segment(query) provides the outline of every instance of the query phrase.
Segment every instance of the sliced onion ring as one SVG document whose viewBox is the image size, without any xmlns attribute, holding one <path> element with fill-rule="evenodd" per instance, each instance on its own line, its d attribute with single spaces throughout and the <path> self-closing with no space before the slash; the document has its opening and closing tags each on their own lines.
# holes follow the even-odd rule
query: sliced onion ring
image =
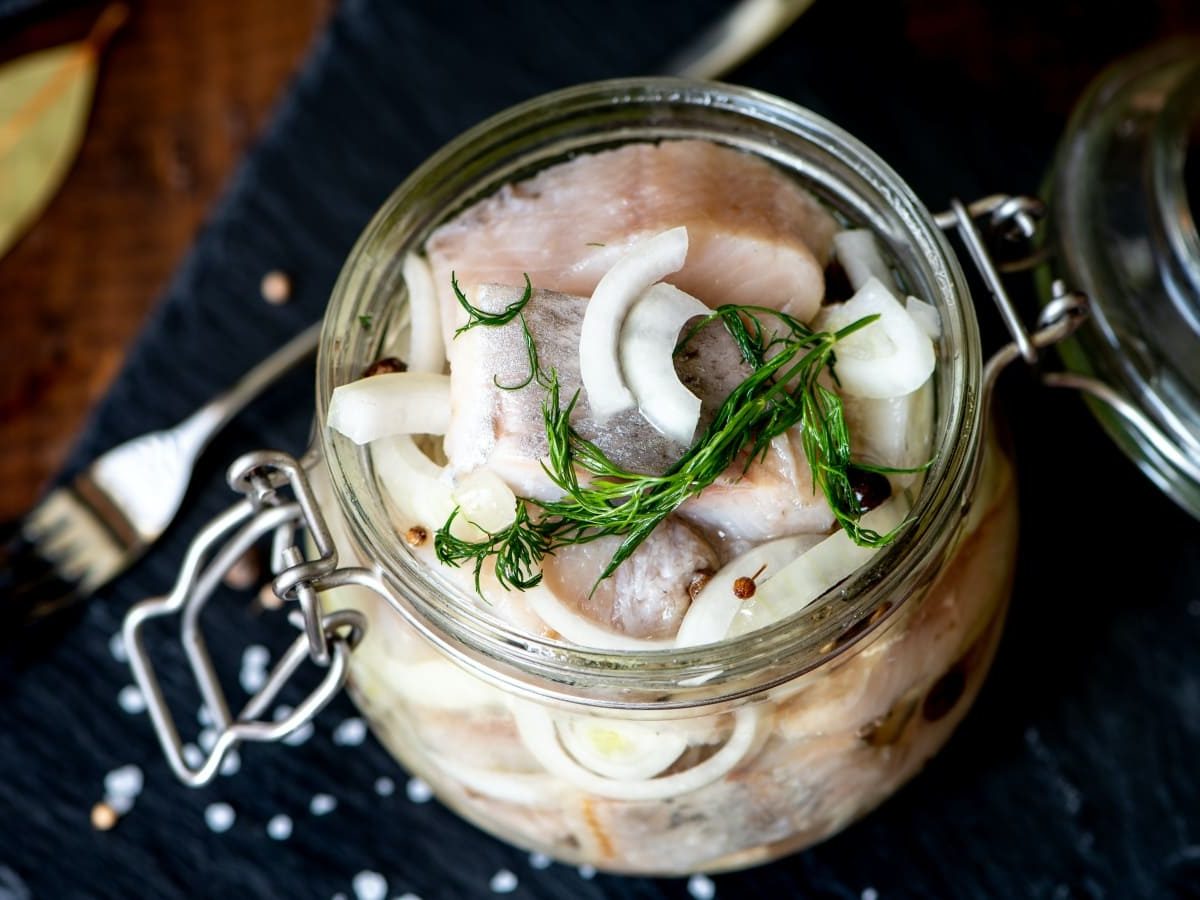
<svg viewBox="0 0 1200 900">
<path fill-rule="evenodd" d="M 405 434 L 444 434 L 448 428 L 450 416 L 450 377 L 439 374 L 403 372 L 374 375 L 340 386 L 334 390 L 330 402 L 327 420 L 329 426 L 359 445 L 384 437 Z"/>
<path fill-rule="evenodd" d="M 407 288 L 408 304 L 411 314 L 409 349 L 406 361 L 409 372 L 441 374 L 444 370 L 446 363 L 440 311 L 433 278 L 428 262 L 415 254 L 410 253 L 405 257 L 402 273 Z"/>
<path fill-rule="evenodd" d="M 688 247 L 688 235 L 685 227 L 677 227 L 638 242 L 601 278 L 588 303 L 581 326 L 580 345 L 580 372 L 592 416 L 599 424 L 616 413 L 635 407 L 636 399 L 623 378 L 618 355 L 618 340 L 622 325 L 630 309 L 646 289 L 683 266 Z"/>
<path fill-rule="evenodd" d="M 768 542 L 755 547 L 726 564 L 710 579 L 694 600 L 684 617 L 675 638 L 676 646 L 682 647 L 713 643 L 724 639 L 738 611 L 746 601 L 735 594 L 734 583 L 740 577 L 754 577 L 756 586 L 766 583 L 800 555 L 825 539 L 825 534 L 792 536 Z"/>
<path fill-rule="evenodd" d="M 560 719 L 557 724 L 557 734 L 564 747 L 573 758 L 587 769 L 603 776 L 625 781 L 653 778 L 675 762 L 688 746 L 688 737 L 669 723 L 664 726 L 638 722 L 623 722 L 594 717 L 572 716 Z"/>
<path fill-rule="evenodd" d="M 826 538 L 796 559 L 759 588 L 752 599 L 743 604 L 730 627 L 730 636 L 747 633 L 794 614 L 851 575 L 870 560 L 879 549 L 856 544 L 842 529 Z M 907 497 L 902 494 L 893 497 L 862 517 L 860 525 L 885 534 L 902 523 L 910 507 Z"/>
<path fill-rule="evenodd" d="M 827 305 L 818 319 L 821 328 L 831 331 L 842 329 L 867 316 L 878 315 L 878 319 L 844 338 L 837 344 L 835 372 L 845 393 L 863 397 L 880 398 L 896 397 L 916 391 L 930 376 L 935 368 L 935 356 L 932 341 L 886 286 L 873 276 L 846 303 Z"/>
<path fill-rule="evenodd" d="M 833 238 L 835 256 L 845 272 L 848 280 L 855 291 L 860 290 L 872 276 L 878 278 L 882 284 L 891 289 L 896 286 L 891 272 L 880 251 L 877 240 L 869 229 L 853 229 L 839 232 Z"/>
<path fill-rule="evenodd" d="M 671 798 L 699 789 L 721 778 L 740 764 L 759 744 L 761 712 L 757 706 L 747 706 L 736 710 L 734 728 L 724 745 L 713 755 L 691 768 L 657 778 L 627 781 L 605 777 L 589 770 L 572 758 L 560 741 L 554 720 L 545 710 L 528 702 L 514 701 L 513 712 L 519 733 L 527 749 L 549 772 L 587 792 L 614 799 L 629 800 L 655 800 Z"/>
<path fill-rule="evenodd" d="M 704 303 L 670 284 L 658 283 L 644 292 L 630 311 L 621 329 L 619 345 L 620 366 L 642 416 L 663 435 L 685 447 L 692 443 L 700 416 L 702 403 L 679 379 L 675 369 L 674 352 L 684 325 L 694 317 L 707 315 L 710 311 Z"/>
<path fill-rule="evenodd" d="M 567 606 L 547 587 L 540 585 L 521 592 L 529 608 L 548 628 L 556 632 L 567 641 L 578 646 L 606 650 L 633 651 L 645 651 L 665 649 L 673 646 L 673 641 L 666 639 L 637 638 L 617 633 L 594 623 Z"/>
</svg>

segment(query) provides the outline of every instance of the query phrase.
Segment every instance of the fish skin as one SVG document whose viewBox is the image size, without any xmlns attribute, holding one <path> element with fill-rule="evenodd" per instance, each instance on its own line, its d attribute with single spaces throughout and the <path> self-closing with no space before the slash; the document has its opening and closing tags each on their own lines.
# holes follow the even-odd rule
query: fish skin
<svg viewBox="0 0 1200 900">
<path fill-rule="evenodd" d="M 455 306 L 449 280 L 453 271 L 464 288 L 489 282 L 519 284 L 526 272 L 536 287 L 589 297 L 604 273 L 637 241 L 681 224 L 689 230 L 689 254 L 682 269 L 665 280 L 714 307 L 726 302 L 782 309 L 806 321 L 816 313 L 824 292 L 824 267 L 831 257 L 836 221 L 809 192 L 776 166 L 744 152 L 705 141 L 687 140 L 632 144 L 575 158 L 551 167 L 523 181 L 507 184 L 434 231 L 425 248 L 447 311 Z"/>
</svg>

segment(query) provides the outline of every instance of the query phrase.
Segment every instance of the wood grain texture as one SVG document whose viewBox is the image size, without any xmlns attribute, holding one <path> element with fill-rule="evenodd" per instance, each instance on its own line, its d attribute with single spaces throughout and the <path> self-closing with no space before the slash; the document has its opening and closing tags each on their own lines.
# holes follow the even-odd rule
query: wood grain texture
<svg viewBox="0 0 1200 900">
<path fill-rule="evenodd" d="M 80 155 L 57 197 L 28 234 L 0 262 L 0 513 L 0 520 L 18 515 L 31 505 L 41 485 L 58 468 L 91 407 L 107 388 L 132 340 L 240 158 L 249 147 L 331 9 L 328 0 L 173 0 L 135 4 L 131 18 L 105 53 L 92 117 Z M 90 3 L 0 38 L 0 59 L 82 36 L 103 5 Z"/>
</svg>

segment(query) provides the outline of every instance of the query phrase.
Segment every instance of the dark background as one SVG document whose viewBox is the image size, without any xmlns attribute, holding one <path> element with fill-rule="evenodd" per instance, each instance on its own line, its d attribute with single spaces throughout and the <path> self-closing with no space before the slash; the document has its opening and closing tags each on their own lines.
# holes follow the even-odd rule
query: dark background
<svg viewBox="0 0 1200 900">
<path fill-rule="evenodd" d="M 326 16 L 325 6 L 247 1 L 140 5 L 100 80 L 94 130 L 78 167 L 42 223 L 0 265 L 0 358 L 5 361 L 0 476 L 10 514 L 31 500 L 38 472 L 51 469 L 75 406 L 46 402 L 91 377 L 90 396 L 102 391 L 170 259 L 204 223 L 70 459 L 73 467 L 129 436 L 179 419 L 318 313 L 352 240 L 387 194 L 427 153 L 479 118 L 541 91 L 591 78 L 647 72 L 725 5 L 714 0 L 575 4 L 408 3 L 343 0 L 258 140 L 252 138 L 269 93 L 295 62 L 276 37 L 285 31 L 296 48 Z M 1075 398 L 1042 392 L 1014 371 L 1004 396 L 1020 460 L 1023 538 L 1013 612 L 994 672 L 961 731 L 921 776 L 870 817 L 822 846 L 767 867 L 715 878 L 718 897 L 889 898 L 1163 898 L 1200 896 L 1200 529 L 1115 451 Z M 230 499 L 220 486 L 223 465 L 244 450 L 265 445 L 301 450 L 311 408 L 311 372 L 298 373 L 230 427 L 205 458 L 183 517 L 146 560 L 94 601 L 81 624 L 46 662 L 22 674 L 0 702 L 0 897 L 332 897 L 366 868 L 386 875 L 392 896 L 488 897 L 491 874 L 506 867 L 519 877 L 518 898 L 686 898 L 685 882 L 583 877 L 563 865 L 535 872 L 525 855 L 466 826 L 436 804 L 412 804 L 401 773 L 377 744 L 338 748 L 329 735 L 354 710 L 343 697 L 321 715 L 314 738 L 297 748 L 244 747 L 241 773 L 196 792 L 178 786 L 161 759 L 147 718 L 121 712 L 115 696 L 131 678 L 107 648 L 130 602 L 168 589 L 188 538 Z M 1157 37 L 1200 27 L 1193 3 L 965 2 L 850 3 L 820 0 L 786 36 L 730 78 L 806 104 L 874 146 L 935 210 L 951 197 L 1037 190 L 1073 98 L 1104 63 Z M 253 639 L 279 648 L 288 629 L 232 592 L 214 602 L 208 618 L 210 646 L 234 683 L 242 648 Z M 96 833 L 88 821 L 106 772 L 130 761 L 144 768 L 147 788 L 115 831 Z M 11 48 L 62 28 L 96 7 L 56 6 L 50 25 L 39 4 L 0 22 Z M 197 704 L 165 632 L 151 645 L 185 729 Z M 290 304 L 271 308 L 257 298 L 259 278 L 271 268 L 291 272 L 296 288 Z M 203 807 L 219 799 L 237 808 L 237 824 L 221 836 L 204 827 Z M 264 824 L 276 812 L 292 815 L 296 832 L 284 843 L 269 839 Z M 318 819 L 306 811 L 314 792 L 335 794 L 338 810 Z M 207 210 L 216 183 L 248 148 L 216 208 Z M 397 780 L 397 794 L 381 799 L 371 787 L 380 774 Z M 990 347 L 1001 340 L 992 312 L 980 309 Z M 125 130 L 102 118 L 106 106 L 125 110 Z M 87 348 L 107 348 L 89 369 Z"/>
</svg>

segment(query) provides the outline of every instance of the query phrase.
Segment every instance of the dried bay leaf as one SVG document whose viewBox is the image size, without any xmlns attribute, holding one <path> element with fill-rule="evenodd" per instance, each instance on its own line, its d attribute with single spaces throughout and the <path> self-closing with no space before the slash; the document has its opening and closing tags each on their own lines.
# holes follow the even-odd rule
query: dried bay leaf
<svg viewBox="0 0 1200 900">
<path fill-rule="evenodd" d="M 7 252 L 40 214 L 58 188 L 79 150 L 91 105 L 99 52 L 128 16 L 128 10 L 123 4 L 106 7 L 87 38 L 81 41 L 28 54 L 0 66 L 0 256 Z"/>
</svg>

